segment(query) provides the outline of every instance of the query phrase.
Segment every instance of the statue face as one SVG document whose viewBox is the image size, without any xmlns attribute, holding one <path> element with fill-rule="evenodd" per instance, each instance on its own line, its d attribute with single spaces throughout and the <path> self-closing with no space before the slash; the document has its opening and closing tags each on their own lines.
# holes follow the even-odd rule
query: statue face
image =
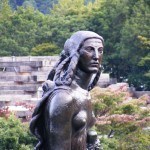
<svg viewBox="0 0 150 150">
<path fill-rule="evenodd" d="M 90 39 L 86 40 L 80 50 L 80 57 L 78 65 L 81 70 L 87 73 L 96 73 L 98 70 L 101 63 L 103 52 L 103 44 L 101 40 L 100 39 L 92 38 L 94 39 Z"/>
</svg>

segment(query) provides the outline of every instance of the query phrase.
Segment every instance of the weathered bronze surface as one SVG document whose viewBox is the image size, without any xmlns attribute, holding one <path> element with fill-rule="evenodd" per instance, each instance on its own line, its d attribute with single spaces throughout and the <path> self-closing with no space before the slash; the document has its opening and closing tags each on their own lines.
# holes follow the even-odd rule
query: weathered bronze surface
<svg viewBox="0 0 150 150">
<path fill-rule="evenodd" d="M 103 52 L 103 38 L 97 34 L 93 32 L 89 31 L 78 31 L 71 36 L 64 44 L 64 49 L 61 54 L 58 62 L 49 74 L 48 79 L 44 84 L 43 87 L 44 94 L 39 103 L 36 107 L 34 111 L 30 125 L 30 129 L 33 134 L 38 138 L 39 142 L 35 149 L 40 150 L 94 150 L 98 149 L 98 144 L 97 135 L 95 131 L 91 131 L 90 128 L 95 124 L 95 118 L 92 109 L 91 104 L 91 100 L 89 92 L 96 84 L 99 78 L 101 70 L 100 68 Z"/>
</svg>

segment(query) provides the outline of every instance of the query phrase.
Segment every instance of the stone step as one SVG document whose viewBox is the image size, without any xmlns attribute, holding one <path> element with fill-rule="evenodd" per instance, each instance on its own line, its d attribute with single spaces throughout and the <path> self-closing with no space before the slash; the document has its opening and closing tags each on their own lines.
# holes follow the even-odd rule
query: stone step
<svg viewBox="0 0 150 150">
<path fill-rule="evenodd" d="M 11 86 L 9 87 L 14 86 L 28 86 L 26 87 L 31 86 L 38 86 L 38 88 L 41 84 L 42 83 L 33 82 L 25 83 L 10 81 L 5 81 L 7 82 L 4 81 L 0 81 L 0 87 L 3 86 Z M 37 79 L 36 78 L 36 80 L 37 80 Z"/>
<path fill-rule="evenodd" d="M 17 117 L 21 118 L 24 117 L 31 116 L 32 112 L 27 108 L 23 106 L 7 106 L 7 107 L 9 111 L 14 113 Z M 4 106 L 3 108 L 5 108 Z"/>
<path fill-rule="evenodd" d="M 38 77 L 37 75 L 37 80 L 35 81 L 39 82 L 43 82 L 47 80 L 47 75 L 39 75 Z"/>
<path fill-rule="evenodd" d="M 26 74 L 28 75 L 11 75 L 13 76 L 9 75 L 0 75 L 0 82 L 4 81 L 8 81 L 21 82 L 30 82 L 35 81 L 36 82 L 37 81 L 37 77 L 35 75 L 31 75 L 33 76 Z"/>
<path fill-rule="evenodd" d="M 27 72 L 38 71 L 38 67 L 33 67 L 35 68 L 28 66 L 20 66 L 18 72 Z"/>
<path fill-rule="evenodd" d="M 34 77 L 34 81 L 39 82 L 43 82 L 47 80 L 48 75 L 50 71 L 46 71 L 48 72 L 33 72 L 30 74 Z"/>
<path fill-rule="evenodd" d="M 30 95 L 0 95 L 0 100 L 1 102 L 10 101 L 20 101 L 25 100 L 29 100 L 33 97 Z"/>
<path fill-rule="evenodd" d="M 34 97 L 29 100 L 24 101 L 28 103 L 31 104 L 36 105 L 40 100 L 40 98 Z"/>
<path fill-rule="evenodd" d="M 29 73 L 33 71 L 38 71 L 38 67 L 34 67 L 34 68 L 30 66 L 21 66 L 17 67 L 5 67 L 1 68 L 2 72 L 11 72 L 20 73 L 29 72 Z"/>
<path fill-rule="evenodd" d="M 39 85 L 38 84 L 36 85 L 29 85 L 25 84 L 27 85 L 23 85 L 9 86 L 10 85 L 6 86 L 0 86 L 0 90 L 2 91 L 7 90 L 23 90 L 29 92 L 36 92 L 38 89 Z"/>
<path fill-rule="evenodd" d="M 18 61 L 12 62 L 14 61 L 10 62 L 0 62 L 0 68 L 7 67 L 14 67 L 25 66 L 38 67 L 42 67 L 42 61 Z"/>
<path fill-rule="evenodd" d="M 50 72 L 50 70 L 54 67 L 52 66 L 45 67 L 45 66 L 41 68 L 38 68 L 38 72 Z"/>
<path fill-rule="evenodd" d="M 43 72 L 41 71 L 36 71 L 31 73 L 31 77 L 32 76 L 45 75 L 49 74 L 50 70 L 48 70 Z"/>
<path fill-rule="evenodd" d="M 40 99 L 36 97 L 38 96 L 36 95 L 32 96 L 34 95 L 21 94 L 17 94 L 15 95 L 0 95 L 0 108 L 7 106 L 13 105 L 16 106 L 24 104 L 34 105 L 34 106 L 38 104 L 36 103 L 38 103 Z"/>
<path fill-rule="evenodd" d="M 0 90 L 0 96 L 3 95 L 7 95 L 5 94 L 10 95 L 14 96 L 12 95 L 17 95 L 20 94 L 18 95 L 22 94 L 21 95 L 26 94 L 26 92 L 21 90 Z"/>
<path fill-rule="evenodd" d="M 10 85 L 8 86 L 16 85 L 16 83 L 12 81 L 0 81 L 0 86 L 7 86 Z"/>
<path fill-rule="evenodd" d="M 0 77 L 3 76 L 15 76 L 19 74 L 15 72 L 10 72 L 0 71 Z"/>
<path fill-rule="evenodd" d="M 0 81 L 8 81 L 21 82 L 29 82 L 30 80 L 30 76 L 26 75 L 22 75 L 21 77 L 21 75 L 11 76 L 1 75 L 0 77 Z"/>
<path fill-rule="evenodd" d="M 25 56 L 19 57 L 21 56 L 18 57 L 12 56 L 10 57 L 0 57 L 0 62 L 4 62 L 17 61 L 47 61 L 45 60 L 52 61 L 57 61 L 59 58 L 59 56 Z"/>
</svg>

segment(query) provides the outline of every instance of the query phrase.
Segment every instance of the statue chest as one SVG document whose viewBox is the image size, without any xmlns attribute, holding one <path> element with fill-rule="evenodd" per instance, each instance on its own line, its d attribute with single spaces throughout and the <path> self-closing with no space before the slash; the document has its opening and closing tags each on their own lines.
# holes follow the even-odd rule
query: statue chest
<svg viewBox="0 0 150 150">
<path fill-rule="evenodd" d="M 72 120 L 72 124 L 74 128 L 74 129 L 77 133 L 78 130 L 79 133 L 85 131 L 83 130 L 87 130 L 92 126 L 93 126 L 95 121 L 95 117 L 92 110 L 91 97 L 88 91 L 79 89 L 77 89 L 73 91 L 72 94 L 74 101 L 75 109 L 75 113 Z"/>
</svg>

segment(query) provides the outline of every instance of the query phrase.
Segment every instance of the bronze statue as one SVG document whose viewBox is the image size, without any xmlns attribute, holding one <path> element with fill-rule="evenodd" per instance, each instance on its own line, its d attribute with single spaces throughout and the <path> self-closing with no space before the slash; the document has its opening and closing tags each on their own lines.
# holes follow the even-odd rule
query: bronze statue
<svg viewBox="0 0 150 150">
<path fill-rule="evenodd" d="M 58 62 L 49 74 L 48 79 L 45 83 L 43 87 L 44 93 L 42 98 L 39 103 L 36 107 L 34 111 L 30 125 L 30 129 L 33 134 L 38 138 L 39 142 L 35 149 L 40 150 L 94 150 L 98 149 L 98 142 L 96 132 L 89 130 L 95 124 L 95 118 L 92 110 L 89 91 L 95 86 L 99 78 L 101 71 L 101 63 L 103 52 L 103 38 L 97 34 L 93 32 L 89 31 L 78 31 L 71 36 L 64 44 L 64 49 L 61 54 L 60 59 Z"/>
</svg>

